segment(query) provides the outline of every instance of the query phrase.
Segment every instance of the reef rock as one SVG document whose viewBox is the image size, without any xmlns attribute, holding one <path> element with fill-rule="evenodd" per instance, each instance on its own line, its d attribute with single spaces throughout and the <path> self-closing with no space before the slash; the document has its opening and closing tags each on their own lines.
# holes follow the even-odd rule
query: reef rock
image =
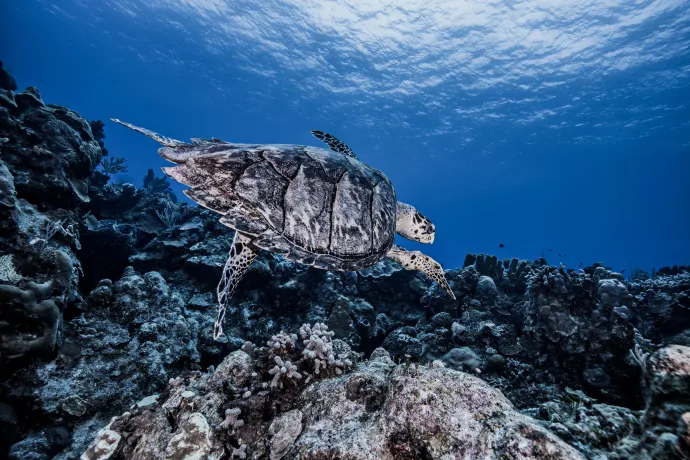
<svg viewBox="0 0 690 460">
<path fill-rule="evenodd" d="M 160 403 L 143 409 L 135 408 L 114 419 L 96 438 L 81 458 L 91 460 L 103 458 L 132 460 L 150 458 L 154 451 L 177 455 L 183 445 L 185 458 L 228 458 L 241 447 L 242 453 L 250 458 L 339 459 L 389 459 L 450 458 L 576 459 L 584 457 L 529 417 L 518 413 L 503 395 L 476 377 L 449 369 L 420 366 L 395 365 L 384 351 L 378 353 L 376 358 L 358 365 L 350 372 L 286 390 L 265 390 L 248 375 L 248 364 L 258 371 L 262 368 L 241 350 L 231 353 L 215 373 L 186 377 L 183 382 L 177 381 L 165 391 Z M 232 398 L 210 382 L 225 381 L 232 385 L 247 385 L 251 394 L 246 397 Z M 209 427 L 219 421 L 218 412 L 231 405 L 237 407 L 232 423 L 214 430 Z M 194 394 L 187 402 L 180 398 L 181 390 L 191 388 Z"/>
<path fill-rule="evenodd" d="M 9 139 L 3 146 L 3 160 L 14 177 L 15 186 L 19 195 L 33 203 L 40 203 L 42 207 L 68 207 L 89 201 L 88 193 L 89 177 L 102 158 L 102 151 L 91 130 L 90 124 L 76 113 L 64 107 L 44 104 L 36 88 L 30 87 L 15 95 L 16 107 L 9 106 L 6 117 L 0 116 L 0 136 Z"/>
</svg>

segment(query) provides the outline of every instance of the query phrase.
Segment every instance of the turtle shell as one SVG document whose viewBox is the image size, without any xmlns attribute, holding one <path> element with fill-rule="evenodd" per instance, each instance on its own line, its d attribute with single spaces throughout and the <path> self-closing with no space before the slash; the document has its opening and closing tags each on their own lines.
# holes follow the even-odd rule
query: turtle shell
<svg viewBox="0 0 690 460">
<path fill-rule="evenodd" d="M 253 236 L 253 244 L 269 251 L 282 254 L 293 261 L 326 269 L 345 270 L 358 270 L 372 265 L 385 255 L 393 244 L 395 232 L 396 195 L 392 184 L 384 174 L 352 157 L 321 148 L 297 145 L 263 145 L 233 144 L 215 140 L 194 139 L 196 144 L 164 148 L 159 152 L 167 158 L 166 151 L 184 149 L 184 164 L 163 169 L 166 174 L 191 188 L 185 192 L 192 200 L 223 215 L 220 221 L 225 225 Z"/>
</svg>

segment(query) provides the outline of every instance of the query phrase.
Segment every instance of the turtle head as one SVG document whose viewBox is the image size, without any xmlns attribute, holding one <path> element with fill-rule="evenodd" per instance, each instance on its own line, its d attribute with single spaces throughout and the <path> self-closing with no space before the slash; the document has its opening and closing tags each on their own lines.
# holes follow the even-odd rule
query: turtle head
<svg viewBox="0 0 690 460">
<path fill-rule="evenodd" d="M 435 226 L 423 215 L 412 206 L 408 204 L 397 202 L 396 217 L 396 232 L 405 238 L 422 243 L 433 243 L 435 236 Z"/>
</svg>

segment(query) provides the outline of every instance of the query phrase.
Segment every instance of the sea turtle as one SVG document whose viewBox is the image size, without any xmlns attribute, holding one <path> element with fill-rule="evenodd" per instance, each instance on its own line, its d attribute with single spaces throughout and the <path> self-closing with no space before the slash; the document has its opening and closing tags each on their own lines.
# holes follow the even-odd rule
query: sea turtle
<svg viewBox="0 0 690 460">
<path fill-rule="evenodd" d="M 395 260 L 408 269 L 419 270 L 435 281 L 455 299 L 440 264 L 419 251 L 408 251 L 394 244 L 395 233 L 421 243 L 434 243 L 435 226 L 411 205 L 398 202 L 392 184 L 384 174 L 360 161 L 349 147 L 331 135 L 320 131 L 311 131 L 314 136 L 328 145 L 331 150 L 301 145 L 264 144 L 237 144 L 215 139 L 192 138 L 191 144 L 165 137 L 153 132 L 116 119 L 111 120 L 148 136 L 163 145 L 158 151 L 161 156 L 178 165 L 162 168 L 164 173 L 190 188 L 184 191 L 185 195 L 202 206 L 221 214 L 220 222 L 236 231 L 230 252 L 217 290 L 219 307 L 214 329 L 214 339 L 220 338 L 226 308 L 238 283 L 260 249 L 278 253 L 293 261 L 327 270 L 356 271 L 373 265 L 384 257 Z"/>
</svg>

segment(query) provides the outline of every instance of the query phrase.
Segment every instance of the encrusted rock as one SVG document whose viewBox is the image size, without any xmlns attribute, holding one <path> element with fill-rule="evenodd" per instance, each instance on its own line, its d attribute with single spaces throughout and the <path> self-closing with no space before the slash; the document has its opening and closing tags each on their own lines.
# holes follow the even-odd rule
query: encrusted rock
<svg viewBox="0 0 690 460">
<path fill-rule="evenodd" d="M 302 413 L 298 410 L 291 410 L 274 419 L 268 429 L 268 434 L 270 438 L 270 447 L 271 445 L 270 456 L 270 460 L 279 460 L 283 458 L 287 452 L 292 446 L 302 430 Z"/>
<path fill-rule="evenodd" d="M 86 413 L 87 409 L 86 402 L 81 398 L 77 395 L 73 395 L 64 399 L 61 406 L 64 411 L 74 416 L 78 417 L 82 416 Z"/>
<path fill-rule="evenodd" d="M 308 453 L 312 456 L 327 455 L 337 458 L 365 459 L 388 458 L 415 458 L 412 453 L 424 450 L 430 458 L 456 457 L 481 458 L 528 458 L 573 459 L 582 458 L 579 453 L 542 428 L 528 417 L 518 414 L 501 394 L 478 379 L 449 369 L 420 367 L 415 371 L 406 370 L 402 365 L 394 369 L 372 362 L 356 369 L 364 380 L 381 378 L 388 382 L 386 394 L 378 416 L 372 417 L 365 400 L 352 400 L 338 382 L 323 382 L 307 389 L 301 398 L 305 405 L 301 408 L 305 421 L 303 430 L 295 445 L 294 456 L 299 457 Z M 326 413 L 321 408 L 324 401 L 328 401 Z"/>
<path fill-rule="evenodd" d="M 477 291 L 477 295 L 482 299 L 490 303 L 496 297 L 498 293 L 496 285 L 494 281 L 491 277 L 487 276 L 480 276 L 476 289 Z"/>
<path fill-rule="evenodd" d="M 421 342 L 415 337 L 409 334 L 411 333 L 415 333 L 413 328 L 410 332 L 410 328 L 399 328 L 390 333 L 383 342 L 382 347 L 395 355 L 403 356 L 407 354 L 413 357 L 418 357 L 422 355 L 423 349 Z"/>
<path fill-rule="evenodd" d="M 204 415 L 200 413 L 193 413 L 181 423 L 178 432 L 170 440 L 165 450 L 165 454 L 167 458 L 186 460 L 204 459 L 208 456 L 212 448 L 212 431 Z"/>
<path fill-rule="evenodd" d="M 0 104 L 11 109 L 16 109 L 17 105 L 14 94 L 12 91 L 4 89 L 0 89 Z"/>
<path fill-rule="evenodd" d="M 243 387 L 247 385 L 253 371 L 252 361 L 249 355 L 243 351 L 237 350 L 226 357 L 221 364 L 219 364 L 210 380 L 210 386 L 217 388 L 222 388 L 226 383 L 237 387 Z"/>
<path fill-rule="evenodd" d="M 650 357 L 648 366 L 648 370 L 651 376 L 650 384 L 650 388 L 653 393 L 658 396 L 665 395 L 690 395 L 690 347 L 679 345 L 671 345 L 664 348 Z"/>
<path fill-rule="evenodd" d="M 117 449 L 122 438 L 121 434 L 110 429 L 112 424 L 118 417 L 113 417 L 108 425 L 101 429 L 96 436 L 94 440 L 85 452 L 81 455 L 80 460 L 106 460 L 111 458 Z"/>
<path fill-rule="evenodd" d="M 463 347 L 459 348 L 454 348 L 441 358 L 448 368 L 454 369 L 460 371 L 472 372 L 479 368 L 481 364 L 479 358 L 476 353 L 467 347 Z"/>
<path fill-rule="evenodd" d="M 453 323 L 453 317 L 447 312 L 441 312 L 431 317 L 431 324 L 436 327 L 441 327 L 450 328 Z"/>
<path fill-rule="evenodd" d="M 31 107 L 41 107 L 46 106 L 42 99 L 37 88 L 32 86 L 31 86 L 20 92 L 15 94 L 15 99 L 17 104 L 19 108 L 23 109 Z"/>
<path fill-rule="evenodd" d="M 517 412 L 502 394 L 479 379 L 466 374 L 441 367 L 395 365 L 380 351 L 377 358 L 360 364 L 351 374 L 316 380 L 313 384 L 299 387 L 299 392 L 291 398 L 283 397 L 284 410 L 267 421 L 264 416 L 276 407 L 270 399 L 234 399 L 222 390 L 213 390 L 198 407 L 181 406 L 171 415 L 162 405 L 130 415 L 110 424 L 107 429 L 123 435 L 114 459 L 147 458 L 144 453 L 158 450 L 173 458 L 218 458 L 224 455 L 246 455 L 274 460 L 285 458 L 346 458 L 356 460 L 387 458 L 396 459 L 417 458 L 411 453 L 425 451 L 430 458 L 487 458 L 580 459 L 580 454 L 530 418 Z M 216 416 L 219 407 L 243 403 L 242 416 L 246 423 L 236 423 L 240 408 L 228 409 L 234 429 L 230 431 L 218 430 L 214 434 L 207 420 Z M 211 386 L 210 376 L 192 377 L 187 384 L 202 392 Z M 227 450 L 224 436 L 241 437 L 244 448 Z M 179 392 L 185 383 L 176 378 L 167 392 Z M 177 427 L 173 433 L 169 423 L 176 423 Z M 118 439 L 109 432 L 108 439 Z"/>
</svg>

